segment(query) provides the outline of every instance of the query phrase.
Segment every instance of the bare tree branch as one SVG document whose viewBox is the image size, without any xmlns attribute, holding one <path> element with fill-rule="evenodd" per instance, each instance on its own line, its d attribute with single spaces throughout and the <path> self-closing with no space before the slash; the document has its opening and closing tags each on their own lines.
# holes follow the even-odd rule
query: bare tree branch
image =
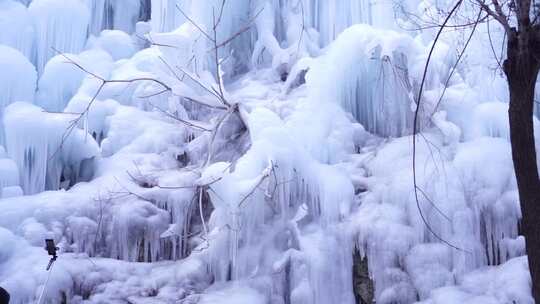
<svg viewBox="0 0 540 304">
<path fill-rule="evenodd" d="M 462 4 L 463 0 L 459 0 L 453 7 L 445 19 L 436 36 L 431 48 L 425 65 L 422 79 L 419 90 L 414 117 L 413 126 L 413 157 L 412 162 L 414 194 L 416 203 L 420 216 L 428 231 L 437 239 L 450 247 L 460 251 L 469 252 L 452 244 L 444 239 L 435 232 L 425 217 L 421 208 L 418 194 L 420 189 L 417 182 L 416 163 L 416 136 L 418 132 L 418 121 L 423 89 L 425 82 L 430 61 L 437 42 L 444 29 L 444 27 L 449 21 L 452 16 Z"/>
<path fill-rule="evenodd" d="M 497 0 L 492 0 L 492 2 L 495 7 L 496 11 L 493 11 L 485 1 L 486 0 L 476 0 L 476 2 L 487 14 L 491 16 L 501 24 L 507 33 L 511 33 L 511 28 L 509 23 L 508 20 L 508 16 L 505 15 L 502 11 L 502 9 L 499 4 Z"/>
</svg>

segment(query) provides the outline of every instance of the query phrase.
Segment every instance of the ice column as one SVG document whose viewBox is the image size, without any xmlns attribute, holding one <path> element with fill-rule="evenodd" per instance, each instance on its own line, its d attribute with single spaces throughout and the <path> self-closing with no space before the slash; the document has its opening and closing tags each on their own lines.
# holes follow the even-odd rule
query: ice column
<svg viewBox="0 0 540 304">
<path fill-rule="evenodd" d="M 39 74 L 41 74 L 48 60 L 58 52 L 67 53 L 79 53 L 83 48 L 86 42 L 88 29 L 90 18 L 90 13 L 87 6 L 82 2 L 78 0 L 34 0 L 29 7 L 30 14 L 35 22 L 36 36 L 36 66 Z"/>
</svg>

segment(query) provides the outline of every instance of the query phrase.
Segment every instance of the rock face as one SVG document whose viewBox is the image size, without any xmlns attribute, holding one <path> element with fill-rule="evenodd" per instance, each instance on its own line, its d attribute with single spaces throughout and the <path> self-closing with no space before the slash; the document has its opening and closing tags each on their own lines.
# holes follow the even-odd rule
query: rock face
<svg viewBox="0 0 540 304">
<path fill-rule="evenodd" d="M 362 257 L 357 249 L 355 251 L 353 257 L 353 288 L 356 301 L 357 304 L 369 304 L 374 303 L 374 285 L 372 280 L 369 275 L 368 262 L 367 257 Z"/>
</svg>

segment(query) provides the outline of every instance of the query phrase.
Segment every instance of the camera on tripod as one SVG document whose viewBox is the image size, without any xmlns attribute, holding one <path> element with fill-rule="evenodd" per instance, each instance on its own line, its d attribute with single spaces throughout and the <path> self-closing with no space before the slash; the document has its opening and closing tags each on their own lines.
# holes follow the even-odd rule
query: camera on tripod
<svg viewBox="0 0 540 304">
<path fill-rule="evenodd" d="M 52 256 L 46 269 L 48 271 L 57 258 L 57 251 L 59 250 L 58 246 L 57 248 L 53 239 L 46 239 L 45 242 L 46 243 L 45 250 L 47 250 L 48 254 L 48 255 Z"/>
</svg>

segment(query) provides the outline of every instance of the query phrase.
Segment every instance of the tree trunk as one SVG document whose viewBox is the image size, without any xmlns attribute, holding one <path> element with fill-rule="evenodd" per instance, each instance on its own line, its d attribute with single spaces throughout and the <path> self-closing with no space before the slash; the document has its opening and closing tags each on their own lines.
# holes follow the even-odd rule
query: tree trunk
<svg viewBox="0 0 540 304">
<path fill-rule="evenodd" d="M 510 135 L 514 167 L 519 194 L 522 214 L 522 232 L 526 241 L 526 249 L 532 281 L 532 293 L 536 303 L 540 303 L 540 180 L 538 172 L 535 145 L 533 122 L 534 96 L 535 85 L 539 69 L 539 62 L 534 56 L 539 53 L 533 40 L 534 35 L 529 36 L 528 32 L 516 32 L 509 36 L 507 48 L 508 54 L 504 66 L 509 86 L 510 97 L 509 114 Z"/>
</svg>

